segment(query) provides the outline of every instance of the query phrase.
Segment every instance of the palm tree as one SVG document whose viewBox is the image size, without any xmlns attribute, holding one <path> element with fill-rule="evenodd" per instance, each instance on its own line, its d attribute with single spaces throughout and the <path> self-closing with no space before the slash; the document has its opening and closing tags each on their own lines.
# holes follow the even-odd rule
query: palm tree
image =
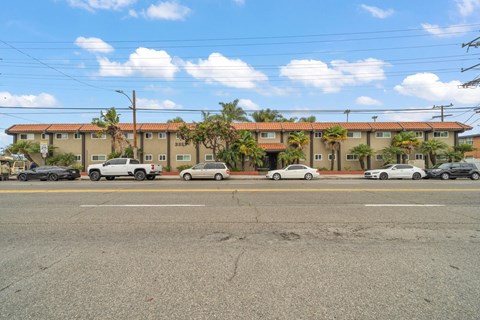
<svg viewBox="0 0 480 320">
<path fill-rule="evenodd" d="M 253 112 L 252 115 L 251 115 L 255 122 L 279 122 L 283 119 L 284 119 L 282 115 L 276 110 L 270 110 L 268 107 L 267 109 Z"/>
<path fill-rule="evenodd" d="M 106 113 L 101 112 L 100 118 L 93 118 L 92 124 L 96 125 L 102 129 L 96 133 L 99 137 L 104 134 L 109 134 L 111 137 L 111 152 L 117 154 L 123 154 L 124 145 L 125 141 L 125 136 L 119 126 L 119 118 L 120 114 L 117 113 L 115 107 L 111 107 Z"/>
<path fill-rule="evenodd" d="M 312 115 L 312 116 L 306 117 L 302 117 L 297 121 L 300 122 L 316 122 L 316 117 Z"/>
<path fill-rule="evenodd" d="M 309 142 L 309 139 L 306 134 L 302 131 L 291 132 L 288 138 L 288 143 L 295 148 L 303 149 Z"/>
<path fill-rule="evenodd" d="M 444 153 L 447 158 L 448 158 L 448 162 L 457 162 L 463 160 L 464 156 L 462 153 L 453 149 L 450 149 Z"/>
<path fill-rule="evenodd" d="M 305 159 L 305 155 L 303 151 L 301 149 L 295 148 L 291 148 L 279 153 L 278 158 L 281 161 L 286 165 L 288 165 L 294 163 L 298 163 L 300 159 Z"/>
<path fill-rule="evenodd" d="M 436 139 L 432 139 L 432 140 L 423 141 L 420 147 L 421 152 L 425 155 L 428 155 L 427 162 L 427 168 L 428 166 L 428 157 L 433 166 L 437 165 L 436 164 L 436 155 L 448 149 L 448 145 L 445 143 L 441 141 Z"/>
<path fill-rule="evenodd" d="M 236 99 L 232 102 L 225 103 L 221 102 L 219 103 L 222 107 L 221 115 L 227 123 L 236 122 L 234 121 L 248 122 L 250 121 L 247 117 L 246 113 L 242 108 L 237 106 L 239 101 L 240 100 Z"/>
<path fill-rule="evenodd" d="M 331 149 L 331 171 L 335 170 L 334 169 L 335 153 L 339 149 L 341 142 L 347 139 L 347 130 L 342 128 L 339 124 L 326 129 L 323 134 L 322 138 L 327 147 L 327 148 Z"/>
<path fill-rule="evenodd" d="M 374 154 L 374 150 L 369 146 L 365 144 L 359 144 L 350 150 L 351 154 L 358 156 L 358 158 L 362 170 L 365 170 L 365 158 L 373 155 Z"/>
<path fill-rule="evenodd" d="M 462 155 L 462 159 L 466 158 L 465 157 L 465 153 L 467 152 L 471 152 L 475 150 L 476 149 L 472 147 L 474 146 L 470 144 L 459 144 L 461 145 L 454 146 L 454 150 Z"/>
<path fill-rule="evenodd" d="M 403 131 L 401 132 L 400 132 L 394 136 L 392 142 L 392 146 L 395 146 L 400 148 L 404 151 L 402 155 L 402 163 L 406 163 L 406 157 L 403 156 L 406 155 L 410 155 L 412 151 L 420 146 L 420 141 L 416 136 L 415 132 L 411 131 Z"/>
<path fill-rule="evenodd" d="M 386 165 L 397 162 L 397 156 L 403 154 L 404 150 L 402 148 L 395 146 L 391 145 L 391 146 L 383 148 L 382 151 L 383 165 Z"/>
<path fill-rule="evenodd" d="M 181 123 L 186 122 L 179 116 L 176 117 L 168 120 L 167 123 Z"/>
</svg>

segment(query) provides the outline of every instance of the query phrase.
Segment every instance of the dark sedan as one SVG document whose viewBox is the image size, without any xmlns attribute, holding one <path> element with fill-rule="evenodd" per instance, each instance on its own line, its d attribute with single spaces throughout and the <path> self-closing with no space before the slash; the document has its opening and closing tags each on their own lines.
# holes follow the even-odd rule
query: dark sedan
<svg viewBox="0 0 480 320">
<path fill-rule="evenodd" d="M 56 181 L 60 179 L 65 179 L 72 180 L 76 179 L 80 177 L 80 173 L 78 169 L 67 168 L 63 167 L 55 166 L 41 166 L 29 170 L 25 170 L 25 171 L 18 174 L 17 179 L 21 181 L 33 180 L 34 179 L 53 181 Z"/>
</svg>

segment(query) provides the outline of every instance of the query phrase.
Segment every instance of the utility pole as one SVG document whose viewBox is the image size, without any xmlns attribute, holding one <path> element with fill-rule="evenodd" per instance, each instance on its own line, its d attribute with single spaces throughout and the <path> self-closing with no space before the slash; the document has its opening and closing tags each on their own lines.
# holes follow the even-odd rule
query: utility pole
<svg viewBox="0 0 480 320">
<path fill-rule="evenodd" d="M 372 116 L 373 121 L 376 122 L 376 119 L 379 117 L 375 115 L 376 116 Z"/>
<path fill-rule="evenodd" d="M 480 37 L 478 37 L 473 40 L 467 43 L 462 43 L 462 48 L 467 47 L 467 53 L 469 49 L 471 47 L 479 48 L 480 44 Z M 461 85 L 460 86 L 464 88 L 473 88 L 477 87 L 480 83 L 480 80 L 477 76 L 476 78 Z M 480 66 L 480 63 L 464 69 L 463 67 L 461 70 L 462 73 L 469 70 L 474 69 L 479 66 Z"/>
<path fill-rule="evenodd" d="M 444 118 L 450 116 L 452 116 L 452 114 L 445 115 L 444 112 L 444 108 L 452 107 L 453 106 L 452 102 L 450 105 L 433 106 L 433 109 L 440 109 L 441 111 L 441 115 L 439 116 L 433 116 L 432 119 L 439 118 L 441 118 L 441 122 L 444 122 Z"/>
<path fill-rule="evenodd" d="M 134 159 L 137 159 L 137 143 L 136 114 L 136 93 L 134 89 L 132 92 L 132 99 L 122 90 L 115 90 L 116 92 L 126 96 L 131 103 L 132 105 L 128 108 L 132 109 L 133 113 L 133 155 Z"/>
<path fill-rule="evenodd" d="M 346 122 L 349 122 L 349 113 L 351 113 L 351 111 L 352 110 L 348 109 L 344 111 L 345 112 L 343 113 L 347 115 Z"/>
</svg>

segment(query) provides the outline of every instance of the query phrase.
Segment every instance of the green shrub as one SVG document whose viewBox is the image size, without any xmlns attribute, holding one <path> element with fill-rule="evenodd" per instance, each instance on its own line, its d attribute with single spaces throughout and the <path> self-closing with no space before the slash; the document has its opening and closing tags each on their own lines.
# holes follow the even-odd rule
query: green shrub
<svg viewBox="0 0 480 320">
<path fill-rule="evenodd" d="M 192 167 L 192 165 L 182 165 L 180 166 L 179 166 L 176 168 L 178 171 L 179 172 L 183 170 L 188 169 Z"/>
</svg>

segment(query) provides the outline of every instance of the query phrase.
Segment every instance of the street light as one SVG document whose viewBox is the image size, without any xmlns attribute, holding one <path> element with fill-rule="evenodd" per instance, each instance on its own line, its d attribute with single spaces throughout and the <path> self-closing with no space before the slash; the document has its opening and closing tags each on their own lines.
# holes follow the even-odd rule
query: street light
<svg viewBox="0 0 480 320">
<path fill-rule="evenodd" d="M 134 89 L 132 92 L 132 99 L 122 90 L 114 90 L 118 93 L 122 94 L 128 98 L 132 105 L 128 108 L 132 109 L 133 113 L 133 156 L 136 160 L 137 158 L 137 140 L 136 119 L 136 94 Z"/>
</svg>

